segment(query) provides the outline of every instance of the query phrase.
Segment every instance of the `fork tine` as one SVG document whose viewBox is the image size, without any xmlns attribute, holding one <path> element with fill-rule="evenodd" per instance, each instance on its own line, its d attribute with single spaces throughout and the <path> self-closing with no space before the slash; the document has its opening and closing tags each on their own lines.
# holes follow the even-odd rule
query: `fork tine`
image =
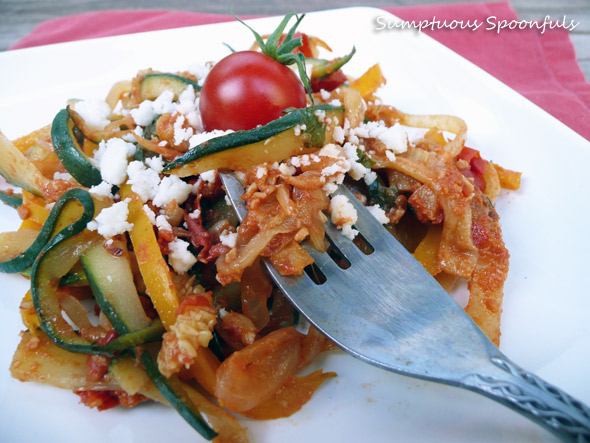
<svg viewBox="0 0 590 443">
<path fill-rule="evenodd" d="M 336 272 L 336 269 L 340 269 L 328 253 L 319 251 L 310 245 L 305 245 L 304 247 L 314 260 L 314 264 L 324 272 Z"/>
<path fill-rule="evenodd" d="M 362 260 L 367 257 L 353 242 L 351 239 L 345 236 L 330 222 L 325 222 L 324 227 L 327 235 L 331 243 L 348 259 L 351 264 L 358 260 Z"/>
</svg>

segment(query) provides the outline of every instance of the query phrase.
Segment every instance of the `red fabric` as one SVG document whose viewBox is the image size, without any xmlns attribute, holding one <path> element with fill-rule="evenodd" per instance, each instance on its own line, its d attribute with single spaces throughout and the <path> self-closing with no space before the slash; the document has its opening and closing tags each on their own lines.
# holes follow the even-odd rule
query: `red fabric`
<svg viewBox="0 0 590 443">
<path fill-rule="evenodd" d="M 590 140 L 590 85 L 586 80 L 576 60 L 574 50 L 567 31 L 560 29 L 546 30 L 543 34 L 539 29 L 516 30 L 502 30 L 499 34 L 493 30 L 486 30 L 488 17 L 511 20 L 518 20 L 517 15 L 507 2 L 494 3 L 456 4 L 413 7 L 384 8 L 405 20 L 452 20 L 478 20 L 484 24 L 476 31 L 447 28 L 423 31 L 502 81 L 585 137 Z M 207 14 L 160 10 L 138 11 L 108 11 L 75 15 L 42 23 L 28 35 L 16 43 L 11 49 L 15 49 L 76 40 L 220 22 L 232 20 L 228 15 Z"/>
</svg>

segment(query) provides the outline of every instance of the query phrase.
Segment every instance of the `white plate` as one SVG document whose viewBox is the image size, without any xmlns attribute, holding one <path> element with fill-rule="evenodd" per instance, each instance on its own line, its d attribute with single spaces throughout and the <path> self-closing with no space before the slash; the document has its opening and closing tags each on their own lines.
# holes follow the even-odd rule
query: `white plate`
<svg viewBox="0 0 590 443">
<path fill-rule="evenodd" d="M 511 253 L 511 267 L 505 290 L 502 350 L 515 361 L 590 405 L 590 383 L 586 382 L 590 367 L 590 303 L 587 253 L 590 249 L 590 237 L 587 233 L 589 183 L 586 169 L 590 162 L 590 143 L 495 79 L 425 35 L 410 31 L 375 31 L 377 17 L 394 17 L 378 9 L 357 8 L 311 13 L 305 18 L 300 29 L 325 39 L 338 54 L 346 54 L 354 44 L 358 50 L 346 72 L 358 76 L 369 66 L 379 61 L 389 83 L 380 93 L 385 102 L 412 113 L 447 113 L 464 117 L 469 127 L 468 145 L 481 150 L 485 157 L 524 174 L 521 190 L 503 195 L 497 205 L 502 221 L 505 242 Z M 243 421 L 253 441 L 376 441 L 493 441 L 552 440 L 550 433 L 489 400 L 458 389 L 415 380 L 378 370 L 338 352 L 323 357 L 317 364 L 340 375 L 324 384 L 304 408 L 291 418 L 265 422 Z M 133 77 L 138 69 L 150 67 L 165 70 L 179 69 L 196 62 L 218 59 L 228 53 L 222 42 L 244 50 L 253 40 L 248 30 L 238 23 L 219 24 L 92 40 L 0 53 L 0 128 L 12 139 L 47 124 L 70 97 L 103 98 L 114 81 Z M 60 389 L 12 380 L 8 368 L 22 328 L 17 310 L 28 283 L 17 276 L 0 275 L 0 323 L 0 428 L 3 441 L 120 442 L 142 441 L 199 440 L 190 427 L 172 410 L 155 405 L 142 405 L 130 410 L 119 408 L 100 413 L 78 405 L 78 397 Z M 15 230 L 20 222 L 12 210 L 0 205 L 0 231 Z M 251 22 L 261 34 L 271 31 L 279 20 L 275 18 Z"/>
</svg>

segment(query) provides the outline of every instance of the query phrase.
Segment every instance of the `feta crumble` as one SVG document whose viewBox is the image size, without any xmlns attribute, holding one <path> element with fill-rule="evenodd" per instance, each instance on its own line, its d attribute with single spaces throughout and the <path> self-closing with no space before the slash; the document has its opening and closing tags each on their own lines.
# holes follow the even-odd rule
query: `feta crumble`
<svg viewBox="0 0 590 443">
<path fill-rule="evenodd" d="M 209 183 L 215 183 L 215 182 L 217 178 L 217 171 L 215 170 L 209 170 L 211 171 L 207 171 L 200 174 L 200 178 L 205 181 Z"/>
<path fill-rule="evenodd" d="M 177 238 L 168 244 L 170 252 L 168 260 L 173 269 L 180 274 L 186 273 L 197 261 L 197 259 L 188 249 L 189 243 L 183 240 Z"/>
<path fill-rule="evenodd" d="M 100 184 L 93 186 L 89 189 L 89 193 L 97 195 L 107 197 L 114 199 L 114 196 L 111 191 L 112 191 L 112 185 L 104 181 L 103 180 Z"/>
<path fill-rule="evenodd" d="M 407 151 L 408 143 L 407 133 L 402 129 L 401 125 L 398 123 L 388 128 L 383 121 L 373 122 L 362 123 L 356 128 L 349 130 L 349 136 L 352 135 L 363 138 L 373 138 L 382 142 L 386 148 L 394 153 L 402 153 Z"/>
<path fill-rule="evenodd" d="M 154 110 L 153 102 L 149 100 L 144 100 L 146 101 L 141 102 L 137 108 L 130 110 L 130 113 L 135 123 L 140 126 L 148 126 L 155 118 L 157 114 Z"/>
<path fill-rule="evenodd" d="M 146 165 L 157 172 L 160 173 L 163 171 L 164 167 L 164 161 L 162 157 L 160 156 L 156 156 L 158 157 L 148 157 L 144 160 Z"/>
<path fill-rule="evenodd" d="M 324 89 L 321 89 L 320 91 L 320 95 L 322 99 L 322 100 L 327 101 L 330 97 L 331 96 L 330 92 Z"/>
<path fill-rule="evenodd" d="M 373 217 L 382 224 L 386 224 L 389 223 L 389 219 L 386 214 L 384 210 L 378 205 L 377 204 L 375 205 L 366 207 Z"/>
<path fill-rule="evenodd" d="M 138 161 L 131 161 L 127 168 L 128 182 L 131 186 L 132 191 L 139 195 L 142 201 L 145 202 L 152 199 L 156 196 L 160 182 L 160 177 L 158 172 L 150 168 L 146 168 L 142 162 Z"/>
<path fill-rule="evenodd" d="M 127 171 L 128 162 L 127 157 L 134 154 L 136 149 L 134 145 L 125 141 L 120 138 L 111 138 L 105 142 L 101 140 L 100 145 L 105 145 L 100 156 L 99 167 L 102 179 L 107 182 L 114 185 L 119 185 L 123 183 L 127 176 Z"/>
<path fill-rule="evenodd" d="M 330 204 L 331 220 L 338 228 L 342 229 L 342 234 L 352 239 L 358 234 L 358 231 L 352 228 L 353 224 L 357 221 L 358 215 L 355 209 L 346 196 L 342 195 L 337 195 L 331 199 Z"/>
<path fill-rule="evenodd" d="M 345 132 L 343 128 L 339 126 L 335 126 L 333 132 L 332 137 L 334 141 L 340 144 L 344 143 L 345 139 Z"/>
<path fill-rule="evenodd" d="M 134 133 L 140 137 L 143 137 L 144 129 L 140 126 L 136 126 L 136 127 L 133 131 L 122 136 L 121 138 L 126 141 L 132 143 L 134 143 L 136 140 L 133 134 Z"/>
<path fill-rule="evenodd" d="M 103 100 L 83 100 L 74 103 L 73 108 L 83 119 L 86 125 L 92 128 L 102 130 L 111 122 L 107 119 L 111 114 L 111 107 Z"/>
<path fill-rule="evenodd" d="M 172 113 L 176 110 L 173 102 L 174 98 L 174 92 L 170 90 L 164 90 L 156 100 L 154 100 L 152 106 L 155 114 L 159 114 Z"/>
<path fill-rule="evenodd" d="M 105 238 L 109 238 L 123 233 L 132 229 L 133 224 L 127 222 L 127 218 L 129 214 L 128 202 L 131 200 L 127 199 L 116 203 L 109 207 L 105 208 L 97 215 L 95 219 L 87 224 L 88 230 L 96 231 Z"/>
<path fill-rule="evenodd" d="M 287 165 L 286 163 L 281 163 L 278 168 L 281 173 L 282 174 L 286 176 L 293 176 L 296 172 L 296 171 L 295 167 Z"/>
<path fill-rule="evenodd" d="M 267 171 L 266 167 L 258 166 L 256 172 L 256 178 L 258 179 L 262 179 L 266 174 L 267 176 Z"/>
<path fill-rule="evenodd" d="M 156 222 L 155 224 L 159 231 L 160 230 L 172 231 L 172 227 L 164 215 L 158 215 L 155 220 Z"/>
<path fill-rule="evenodd" d="M 156 225 L 156 215 L 152 209 L 146 204 L 144 204 L 142 208 L 149 220 L 152 225 Z"/>
<path fill-rule="evenodd" d="M 183 114 L 179 114 L 176 118 L 173 125 L 174 135 L 174 143 L 179 146 L 181 143 L 190 139 L 194 135 L 194 131 L 192 127 L 185 127 L 183 126 L 186 120 Z"/>
<path fill-rule="evenodd" d="M 196 64 L 193 64 L 188 67 L 188 71 L 196 77 L 197 77 L 199 86 L 200 85 L 201 87 L 205 79 L 209 73 L 211 69 L 209 66 L 203 64 L 199 64 L 195 63 Z"/>
<path fill-rule="evenodd" d="M 231 248 L 235 247 L 236 243 L 237 236 L 237 232 L 229 232 L 228 230 L 224 230 L 220 235 L 220 242 L 225 245 Z"/>
<path fill-rule="evenodd" d="M 335 144 L 331 143 L 326 145 L 318 152 L 319 157 L 320 156 L 328 157 L 332 158 L 336 158 L 341 157 L 341 153 L 342 151 L 340 147 Z"/>
<path fill-rule="evenodd" d="M 164 207 L 175 199 L 178 204 L 182 204 L 187 199 L 193 188 L 192 186 L 188 184 L 178 177 L 174 175 L 170 175 L 163 178 L 161 181 L 157 191 L 152 201 L 153 204 L 158 207 Z"/>
<path fill-rule="evenodd" d="M 73 179 L 72 175 L 67 172 L 61 173 L 63 172 L 56 171 L 54 174 L 53 179 L 56 180 L 60 180 L 69 181 Z"/>
</svg>

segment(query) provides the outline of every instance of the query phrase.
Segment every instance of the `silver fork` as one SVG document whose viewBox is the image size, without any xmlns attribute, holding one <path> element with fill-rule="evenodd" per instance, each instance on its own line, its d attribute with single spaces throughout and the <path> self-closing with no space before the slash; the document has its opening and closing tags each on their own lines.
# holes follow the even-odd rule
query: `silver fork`
<svg viewBox="0 0 590 443">
<path fill-rule="evenodd" d="M 551 431 L 565 441 L 590 442 L 590 408 L 561 390 L 518 366 L 501 353 L 438 283 L 345 187 L 341 186 L 336 194 L 344 194 L 354 206 L 359 217 L 355 227 L 375 251 L 366 255 L 328 221 L 325 226 L 330 242 L 349 261 L 350 267 L 343 269 L 326 253 L 321 253 L 311 247 L 306 247 L 326 281 L 321 284 L 307 275 L 282 277 L 271 264 L 265 263 L 271 277 L 293 304 L 314 326 L 348 353 L 375 366 L 404 375 L 464 388 L 486 396 L 514 410 Z M 242 198 L 243 186 L 232 174 L 222 173 L 221 178 L 240 221 L 245 217 L 247 210 Z"/>
</svg>

